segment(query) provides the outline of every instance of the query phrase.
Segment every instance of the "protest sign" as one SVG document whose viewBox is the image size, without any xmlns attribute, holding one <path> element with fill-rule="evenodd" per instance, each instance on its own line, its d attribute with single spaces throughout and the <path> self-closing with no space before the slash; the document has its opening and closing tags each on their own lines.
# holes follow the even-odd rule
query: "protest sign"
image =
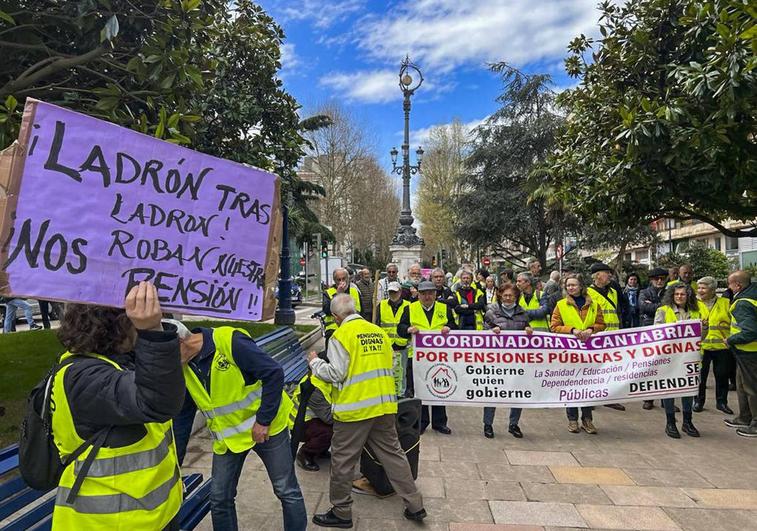
<svg viewBox="0 0 757 531">
<path fill-rule="evenodd" d="M 120 306 L 130 288 L 144 279 L 155 283 L 163 310 L 252 321 L 272 315 L 280 244 L 281 217 L 278 206 L 278 178 L 271 173 L 200 153 L 44 102 L 28 99 L 18 142 L 0 158 L 0 219 L 0 294 Z"/>
<path fill-rule="evenodd" d="M 595 334 L 586 343 L 570 335 L 536 332 L 529 336 L 524 332 L 454 331 L 446 335 L 438 333 L 419 333 L 414 336 L 413 365 L 415 396 L 429 404 L 475 406 L 509 406 L 529 408 L 588 406 L 663 397 L 694 396 L 698 391 L 700 364 L 701 322 L 697 320 Z"/>
</svg>

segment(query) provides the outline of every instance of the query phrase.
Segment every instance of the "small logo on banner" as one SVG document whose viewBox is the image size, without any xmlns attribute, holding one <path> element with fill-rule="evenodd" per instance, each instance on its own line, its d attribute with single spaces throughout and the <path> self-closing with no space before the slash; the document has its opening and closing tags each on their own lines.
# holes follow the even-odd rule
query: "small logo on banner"
<svg viewBox="0 0 757 531">
<path fill-rule="evenodd" d="M 425 378 L 427 389 L 434 397 L 441 398 L 448 398 L 454 393 L 458 385 L 458 378 L 456 373 L 452 367 L 444 363 L 438 363 L 431 366 L 427 372 Z"/>
</svg>

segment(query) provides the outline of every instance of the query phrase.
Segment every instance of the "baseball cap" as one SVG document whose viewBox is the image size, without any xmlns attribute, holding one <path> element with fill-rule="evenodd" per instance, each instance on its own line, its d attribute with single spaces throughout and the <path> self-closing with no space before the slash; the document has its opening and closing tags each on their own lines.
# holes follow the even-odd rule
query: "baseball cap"
<svg viewBox="0 0 757 531">
<path fill-rule="evenodd" d="M 387 291 L 401 291 L 401 286 L 399 282 L 393 281 L 395 282 L 390 282 L 387 287 Z"/>
</svg>

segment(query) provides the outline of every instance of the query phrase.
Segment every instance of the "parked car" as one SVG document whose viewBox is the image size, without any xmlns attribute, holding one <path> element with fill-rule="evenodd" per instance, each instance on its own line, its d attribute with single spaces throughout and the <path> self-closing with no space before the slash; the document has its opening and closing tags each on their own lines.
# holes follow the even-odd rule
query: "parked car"
<svg viewBox="0 0 757 531">
<path fill-rule="evenodd" d="M 302 294 L 302 290 L 295 278 L 291 277 L 290 279 L 291 283 L 291 293 L 292 307 L 296 307 L 298 305 L 302 303 L 303 298 Z M 275 296 L 278 300 L 279 291 L 278 284 L 275 289 Z"/>
</svg>

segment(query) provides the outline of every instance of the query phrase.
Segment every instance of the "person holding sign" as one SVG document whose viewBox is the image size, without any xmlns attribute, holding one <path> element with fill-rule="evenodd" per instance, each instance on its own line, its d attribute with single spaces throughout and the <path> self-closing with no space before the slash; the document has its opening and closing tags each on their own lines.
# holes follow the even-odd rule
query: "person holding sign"
<svg viewBox="0 0 757 531">
<path fill-rule="evenodd" d="M 284 374 L 281 366 L 257 346 L 245 330 L 226 326 L 213 329 L 200 328 L 190 331 L 179 321 L 167 320 L 177 325 L 179 332 L 183 370 L 188 393 L 176 429 L 178 455 L 183 459 L 196 410 L 199 409 L 213 438 L 212 484 L 210 498 L 212 523 L 215 530 L 234 531 L 238 528 L 235 500 L 239 478 L 247 456 L 252 449 L 263 462 L 276 495 L 282 506 L 284 530 L 289 531 L 303 531 L 307 525 L 306 509 L 295 472 L 288 427 L 290 414 L 293 404 L 283 388 Z"/>
<path fill-rule="evenodd" d="M 489 306 L 484 318 L 484 325 L 498 335 L 503 330 L 510 331 L 523 330 L 530 335 L 534 330 L 530 324 L 530 318 L 520 303 L 519 305 L 515 301 L 522 300 L 520 290 L 511 284 L 503 284 L 498 288 L 495 298 L 495 302 Z M 510 408 L 508 432 L 516 438 L 522 438 L 523 434 L 518 425 L 523 408 Z M 489 438 L 494 438 L 493 423 L 496 407 L 484 407 L 483 419 L 484 427 L 484 437 Z"/>
<path fill-rule="evenodd" d="M 395 356 L 395 373 L 398 395 L 403 395 L 406 389 L 405 372 L 406 374 L 407 359 L 406 355 L 408 340 L 397 335 L 397 326 L 404 310 L 410 303 L 402 298 L 401 290 L 401 286 L 399 282 L 391 282 L 387 288 L 389 295 L 389 299 L 381 301 L 376 317 L 376 324 L 384 329 L 392 342 L 392 346 Z"/>
<path fill-rule="evenodd" d="M 548 312 L 548 299 L 541 294 L 543 293 L 535 289 L 539 279 L 529 273 L 523 272 L 517 275 L 516 282 L 520 295 L 517 300 L 520 307 L 525 310 L 529 318 L 531 327 L 537 331 L 549 331 L 549 326 L 546 319 Z"/>
<path fill-rule="evenodd" d="M 422 281 L 418 287 L 418 300 L 412 303 L 404 309 L 397 328 L 397 335 L 401 338 L 410 339 L 412 335 L 422 331 L 440 331 L 445 334 L 456 327 L 455 320 L 451 307 L 446 304 L 436 300 L 436 289 L 433 283 L 429 281 Z M 446 406 L 431 406 L 431 419 L 429 419 L 429 407 L 423 405 L 421 419 L 421 434 L 425 431 L 430 422 L 432 429 L 447 436 L 453 432 L 447 425 Z M 412 396 L 414 388 L 412 362 L 407 367 L 407 396 Z M 413 358 L 412 343 L 409 349 L 409 357 Z"/>
<path fill-rule="evenodd" d="M 361 311 L 360 293 L 357 287 L 350 283 L 349 272 L 343 268 L 336 268 L 332 275 L 334 284 L 323 293 L 322 310 L 325 315 L 324 319 L 326 343 L 337 328 L 334 318 L 330 312 L 331 302 L 335 295 L 343 293 L 349 294 L 354 300 L 358 312 Z"/>
<path fill-rule="evenodd" d="M 582 277 L 576 274 L 570 274 L 566 276 L 564 298 L 558 301 L 551 318 L 550 329 L 555 333 L 570 334 L 583 341 L 588 340 L 595 333 L 605 330 L 605 324 L 602 310 L 598 303 L 589 296 Z M 587 434 L 597 434 L 597 430 L 593 423 L 592 407 L 581 407 L 582 427 Z M 579 433 L 580 429 L 578 423 L 578 409 L 574 407 L 567 407 L 566 411 L 568 420 L 568 430 L 572 433 Z"/>
<path fill-rule="evenodd" d="M 669 285 L 663 298 L 662 305 L 657 311 L 654 324 L 673 323 L 679 321 L 691 319 L 702 319 L 702 338 L 707 337 L 708 321 L 707 323 L 708 313 L 706 306 L 696 299 L 693 292 L 688 284 L 679 281 Z M 701 436 L 692 421 L 692 415 L 693 397 L 681 397 L 683 415 L 682 430 L 693 438 Z M 676 425 L 674 398 L 666 398 L 661 400 L 666 412 L 667 419 L 665 433 L 672 438 L 677 438 L 681 437 Z"/>
<path fill-rule="evenodd" d="M 93 448 L 66 467 L 59 481 L 52 522 L 52 530 L 115 529 L 179 529 L 177 515 L 182 502 L 182 486 L 171 420 L 181 409 L 185 389 L 181 369 L 179 345 L 174 326 L 161 326 L 161 310 L 156 289 L 152 284 L 142 282 L 131 289 L 125 300 L 125 310 L 95 305 L 68 304 L 57 335 L 66 350 L 52 384 L 55 404 L 52 414 L 52 435 L 62 460 L 76 451 L 85 441 L 90 440 Z M 82 470 L 94 454 L 86 474 Z"/>
</svg>

